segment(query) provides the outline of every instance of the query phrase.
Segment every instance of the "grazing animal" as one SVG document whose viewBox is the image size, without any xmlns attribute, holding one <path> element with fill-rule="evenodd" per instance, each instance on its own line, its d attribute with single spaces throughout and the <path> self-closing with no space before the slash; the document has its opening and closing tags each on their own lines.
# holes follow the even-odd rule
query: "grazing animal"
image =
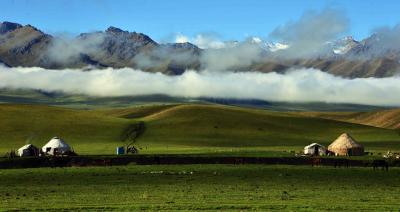
<svg viewBox="0 0 400 212">
<path fill-rule="evenodd" d="M 234 163 L 236 165 L 245 163 L 243 162 L 245 161 L 241 158 L 235 158 Z"/>
<path fill-rule="evenodd" d="M 288 192 L 287 191 L 283 191 L 281 195 L 281 200 L 289 200 L 290 198 L 290 196 Z"/>
<path fill-rule="evenodd" d="M 375 160 L 372 162 L 373 168 L 374 170 L 378 169 L 379 167 L 383 168 L 381 169 L 384 170 L 388 171 L 389 167 L 389 165 L 387 161 L 383 160 Z"/>
<path fill-rule="evenodd" d="M 349 160 L 347 159 L 335 159 L 334 166 L 335 168 L 339 167 L 343 167 L 341 166 L 348 168 L 349 166 Z"/>
<path fill-rule="evenodd" d="M 103 161 L 103 165 L 106 166 L 111 166 L 112 164 L 112 160 L 110 159 L 104 159 Z"/>
<path fill-rule="evenodd" d="M 321 158 L 312 158 L 311 164 L 313 167 L 316 166 L 320 166 L 321 164 Z"/>
<path fill-rule="evenodd" d="M 11 158 L 15 158 L 17 156 L 14 150 L 9 150 L 11 151 L 7 152 L 5 156 L 10 159 Z"/>
</svg>

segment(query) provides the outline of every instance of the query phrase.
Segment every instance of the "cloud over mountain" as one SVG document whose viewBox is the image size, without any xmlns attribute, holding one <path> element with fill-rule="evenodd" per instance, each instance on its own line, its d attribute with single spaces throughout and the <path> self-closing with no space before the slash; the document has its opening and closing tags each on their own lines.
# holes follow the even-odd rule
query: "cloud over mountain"
<svg viewBox="0 0 400 212">
<path fill-rule="evenodd" d="M 198 34 L 194 37 L 193 38 L 189 38 L 189 37 L 179 33 L 179 34 L 176 35 L 175 40 L 176 43 L 184 43 L 189 42 L 194 44 L 203 49 L 219 49 L 227 47 L 229 47 L 226 42 L 223 41 L 216 36 L 209 33 Z"/>
<path fill-rule="evenodd" d="M 337 39 L 346 32 L 349 30 L 349 21 L 346 15 L 343 11 L 328 8 L 321 11 L 306 11 L 300 19 L 296 21 L 292 21 L 278 27 L 270 33 L 270 37 L 289 44 L 291 46 L 284 51 L 282 51 L 282 55 L 293 58 L 312 57 L 318 56 L 328 50 L 326 43 Z"/>
</svg>

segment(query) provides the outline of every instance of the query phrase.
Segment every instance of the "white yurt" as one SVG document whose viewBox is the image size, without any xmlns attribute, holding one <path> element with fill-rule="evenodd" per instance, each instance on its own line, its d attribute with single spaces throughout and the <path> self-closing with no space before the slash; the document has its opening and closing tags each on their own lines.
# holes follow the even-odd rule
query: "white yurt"
<svg viewBox="0 0 400 212">
<path fill-rule="evenodd" d="M 40 149 L 35 146 L 31 144 L 27 144 L 23 146 L 24 147 L 19 148 L 17 152 L 18 152 L 18 156 L 22 157 L 35 156 L 39 156 L 40 151 L 38 150 Z"/>
<path fill-rule="evenodd" d="M 62 155 L 64 154 L 72 151 L 71 147 L 62 139 L 58 137 L 53 137 L 47 144 L 42 147 L 42 150 L 44 154 L 53 155 Z"/>
<path fill-rule="evenodd" d="M 304 147 L 304 154 L 309 155 L 326 155 L 326 149 L 327 151 L 326 147 L 320 144 L 316 143 L 313 143 Z"/>
</svg>

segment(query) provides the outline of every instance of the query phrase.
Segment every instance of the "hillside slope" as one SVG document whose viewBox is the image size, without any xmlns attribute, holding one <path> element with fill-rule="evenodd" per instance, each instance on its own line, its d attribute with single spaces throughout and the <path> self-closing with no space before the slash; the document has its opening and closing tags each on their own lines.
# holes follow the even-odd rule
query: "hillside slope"
<svg viewBox="0 0 400 212">
<path fill-rule="evenodd" d="M 237 107 L 213 105 L 176 105 L 160 110 L 154 110 L 154 114 L 147 114 L 139 119 L 145 121 L 146 125 L 146 131 L 143 137 L 139 139 L 139 144 L 143 146 L 156 146 L 166 148 L 173 146 L 190 147 L 216 147 L 220 148 L 233 147 L 262 147 L 272 149 L 286 150 L 300 148 L 307 144 L 314 142 L 318 142 L 324 144 L 328 144 L 343 132 L 347 132 L 351 134 L 358 140 L 367 146 L 377 148 L 385 147 L 392 148 L 397 148 L 400 138 L 395 131 L 387 129 L 383 129 L 362 125 L 313 117 L 307 117 L 297 114 L 281 112 L 274 112 L 262 110 L 241 108 Z M 123 116 L 126 116 L 126 110 Z"/>
<path fill-rule="evenodd" d="M 384 128 L 393 129 L 400 129 L 400 109 L 395 109 L 393 110 L 387 110 L 367 112 L 302 112 L 301 114 L 312 117 L 316 117 L 328 119 L 337 120 L 360 124 L 367 125 Z"/>
<path fill-rule="evenodd" d="M 284 112 L 275 112 L 229 106 L 198 104 L 185 104 L 138 106 L 129 108 L 84 110 L 62 108 L 37 105 L 20 105 L 0 104 L 0 152 L 5 152 L 11 149 L 16 149 L 28 142 L 40 146 L 44 145 L 52 136 L 60 136 L 73 146 L 78 154 L 114 154 L 115 147 L 125 145 L 126 142 L 121 141 L 121 137 L 128 127 L 139 121 L 145 121 L 145 132 L 137 141 L 137 146 L 142 153 L 170 153 L 174 152 L 187 153 L 197 152 L 202 153 L 221 151 L 227 152 L 236 149 L 248 151 L 278 151 L 301 150 L 306 144 L 317 142 L 327 145 L 343 132 L 348 132 L 361 143 L 366 146 L 367 151 L 377 151 L 400 150 L 400 137 L 395 130 L 374 127 L 315 117 L 309 117 L 299 114 Z"/>
<path fill-rule="evenodd" d="M 131 120 L 105 116 L 95 111 L 75 110 L 62 108 L 37 105 L 0 105 L 0 155 L 11 149 L 17 149 L 26 143 L 30 143 L 41 146 L 48 142 L 53 136 L 59 136 L 65 139 L 68 143 L 72 145 L 79 154 L 107 153 L 109 154 L 113 153 L 116 146 L 125 144 L 120 139 L 121 132 L 133 121 Z"/>
</svg>

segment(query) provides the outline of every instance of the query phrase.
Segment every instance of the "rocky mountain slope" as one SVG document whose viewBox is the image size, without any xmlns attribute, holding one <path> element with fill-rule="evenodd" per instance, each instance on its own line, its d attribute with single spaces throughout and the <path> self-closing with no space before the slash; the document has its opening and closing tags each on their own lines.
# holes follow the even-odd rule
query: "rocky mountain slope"
<svg viewBox="0 0 400 212">
<path fill-rule="evenodd" d="M 94 67 L 99 68 L 111 67 L 118 68 L 129 67 L 151 72 L 161 72 L 166 74 L 177 75 L 181 74 L 187 69 L 199 70 L 205 68 L 209 68 L 204 61 L 209 52 L 214 50 L 202 49 L 190 43 L 178 43 L 162 44 L 158 43 L 145 34 L 125 31 L 115 27 L 110 27 L 104 31 L 84 33 L 74 38 L 62 38 L 49 35 L 30 25 L 24 26 L 16 23 L 4 22 L 0 24 L 0 63 L 13 67 L 20 66 L 29 67 L 36 66 L 53 69 Z M 400 51 L 383 42 L 380 36 L 375 34 L 361 41 L 356 41 L 350 36 L 327 44 L 324 52 L 317 56 L 311 57 L 285 57 L 285 51 L 290 48 L 290 44 L 267 42 L 255 37 L 249 39 L 243 42 L 236 42 L 231 45 L 227 45 L 226 50 L 214 55 L 216 61 L 223 60 L 225 54 L 248 54 L 243 49 L 244 44 L 257 49 L 257 58 L 246 64 L 228 67 L 235 71 L 283 72 L 291 68 L 315 68 L 339 76 L 352 78 L 369 77 L 389 77 L 397 74 L 400 70 Z M 241 62 L 234 61 L 236 65 Z M 233 60 L 240 60 L 234 57 Z"/>
<path fill-rule="evenodd" d="M 0 62 L 12 67 L 21 66 L 28 67 L 37 66 L 45 68 L 59 69 L 66 68 L 81 68 L 89 66 L 101 68 L 106 67 L 122 68 L 125 67 L 140 68 L 147 71 L 157 71 L 170 74 L 179 74 L 188 68 L 194 69 L 198 67 L 198 63 L 195 59 L 189 60 L 179 60 L 183 55 L 198 56 L 201 50 L 195 46 L 189 43 L 179 44 L 159 44 L 146 35 L 141 33 L 124 31 L 115 27 L 110 27 L 104 31 L 82 34 L 75 38 L 57 38 L 47 34 L 30 25 L 23 26 L 19 24 L 8 22 L 4 22 L 0 24 Z"/>
</svg>

